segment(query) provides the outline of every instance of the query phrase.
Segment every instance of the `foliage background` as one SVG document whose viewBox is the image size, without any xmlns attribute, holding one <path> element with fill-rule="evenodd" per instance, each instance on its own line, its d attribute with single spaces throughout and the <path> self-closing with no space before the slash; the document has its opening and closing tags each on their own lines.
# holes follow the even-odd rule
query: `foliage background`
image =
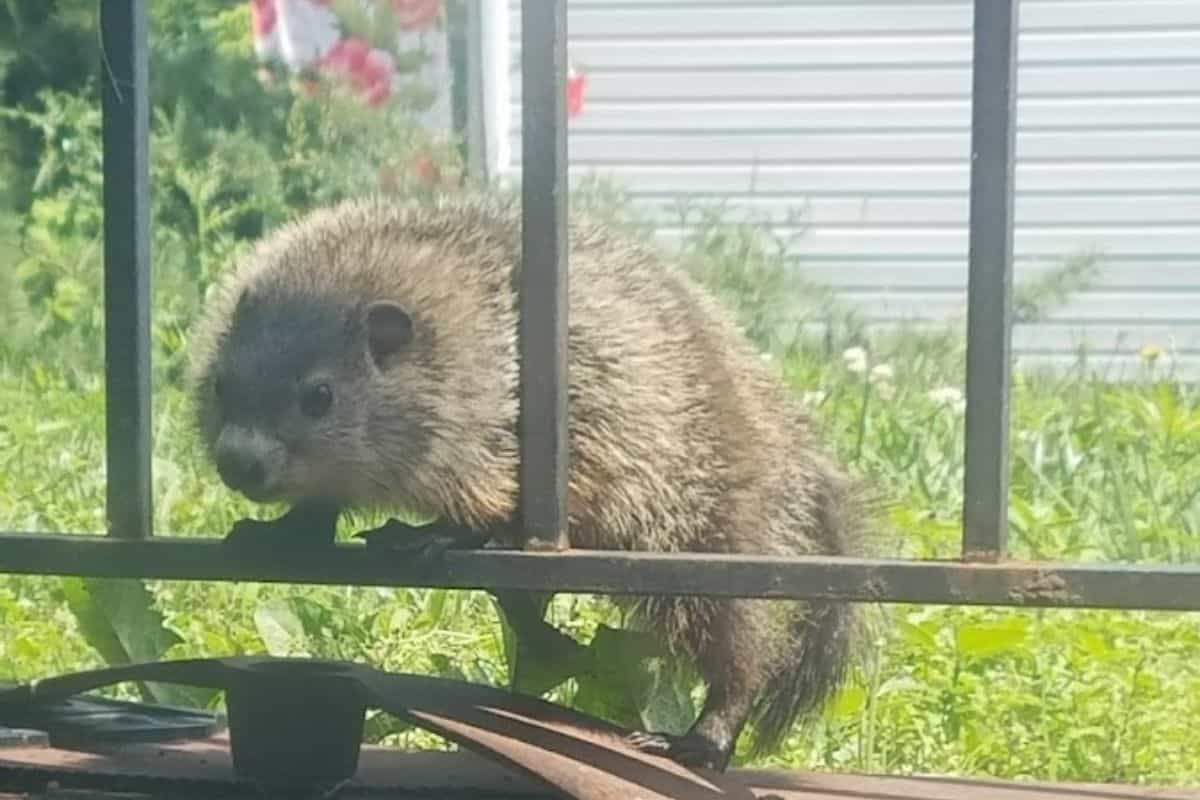
<svg viewBox="0 0 1200 800">
<path fill-rule="evenodd" d="M 1192 722 L 1200 713 L 1200 625 L 1189 615 L 893 606 L 871 609 L 879 623 L 852 680 L 823 718 L 791 738 L 772 764 L 819 768 L 1178 783 L 1200 781 L 1200 743 Z M 246 4 L 229 0 L 154 0 L 152 28 L 156 527 L 184 535 L 220 535 L 238 516 L 263 513 L 225 491 L 198 457 L 178 380 L 188 331 L 211 281 L 250 241 L 293 214 L 349 194 L 378 190 L 407 196 L 454 190 L 461 168 L 458 150 L 413 126 L 414 95 L 380 113 L 331 87 L 299 93 L 284 80 L 266 86 L 256 77 Z M 4 0 L 0 10 L 0 526 L 12 530 L 97 532 L 103 528 L 103 414 L 100 283 L 100 161 L 95 3 L 84 0 Z M 815 284 L 770 229 L 721 207 L 681 204 L 680 213 L 698 224 L 678 253 L 694 274 L 735 309 L 751 337 L 809 403 L 841 456 L 885 491 L 893 533 L 880 546 L 891 554 L 946 557 L 956 552 L 961 500 L 963 335 L 961 325 L 869 335 L 826 288 Z M 517 655 L 488 597 L 467 592 L 0 577 L 0 678 L 20 679 L 131 658 L 264 652 L 362 659 L 383 667 L 507 684 Z M 1171 562 L 1200 558 L 1200 408 L 1194 388 L 1171 380 L 1146 342 L 1144 374 L 1106 383 L 1080 368 L 1060 374 L 1020 373 L 1015 380 L 1011 543 L 1018 557 Z M 693 676 L 637 636 L 620 634 L 617 613 L 601 598 L 559 596 L 550 618 L 589 645 L 587 657 L 562 669 L 535 664 L 525 689 L 555 685 L 553 697 L 627 722 L 674 729 L 686 725 L 698 699 Z M 1096 275 L 1096 260 L 1064 253 L 1063 268 L 1041 284 L 1019 289 L 1018 308 L 1031 319 Z M 572 202 L 642 235 L 651 232 L 618 187 L 599 179 L 580 188 Z M 434 743 L 383 718 L 371 721 L 373 738 L 410 744 Z M 218 699 L 194 693 L 167 699 L 212 705 Z"/>
</svg>

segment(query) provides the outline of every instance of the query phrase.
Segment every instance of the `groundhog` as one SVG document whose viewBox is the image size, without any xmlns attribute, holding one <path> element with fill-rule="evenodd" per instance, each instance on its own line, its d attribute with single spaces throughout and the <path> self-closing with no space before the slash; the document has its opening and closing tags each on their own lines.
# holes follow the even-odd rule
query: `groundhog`
<svg viewBox="0 0 1200 800">
<path fill-rule="evenodd" d="M 275 522 L 244 521 L 232 533 L 331 536 L 339 512 L 348 509 L 402 509 L 432 515 L 479 537 L 509 544 L 518 500 L 518 302 L 515 284 L 522 250 L 519 202 L 473 197 L 409 204 L 368 198 L 318 210 L 273 232 L 226 277 L 196 334 L 192 378 L 200 434 L 223 482 L 255 502 L 286 502 L 293 509 Z M 572 548 L 779 555 L 853 553 L 867 520 L 860 485 L 821 451 L 803 407 L 718 304 L 654 246 L 574 215 L 569 222 L 569 538 Z M 703 710 L 686 736 L 641 731 L 629 739 L 636 748 L 723 771 L 746 722 L 754 720 L 756 753 L 775 750 L 800 716 L 820 709 L 845 675 L 857 619 L 850 604 L 731 599 L 643 597 L 626 600 L 641 621 L 696 664 L 708 687 Z"/>
</svg>

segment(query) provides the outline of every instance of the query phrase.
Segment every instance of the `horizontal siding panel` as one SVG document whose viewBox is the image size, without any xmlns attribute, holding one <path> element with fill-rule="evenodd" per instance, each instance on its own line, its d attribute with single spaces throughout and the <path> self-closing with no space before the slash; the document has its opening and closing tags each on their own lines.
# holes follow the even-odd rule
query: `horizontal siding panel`
<svg viewBox="0 0 1200 800">
<path fill-rule="evenodd" d="M 795 235 L 793 249 L 797 254 L 828 258 L 851 257 L 866 252 L 877 252 L 912 258 L 957 255 L 967 253 L 968 231 L 962 226 L 936 228 L 906 227 L 845 229 L 814 226 L 805 231 L 778 225 L 775 230 L 782 236 Z M 1016 228 L 1014 235 L 1014 253 L 1016 257 L 1056 258 L 1084 248 L 1097 248 L 1107 253 L 1129 255 L 1184 255 L 1195 253 L 1195 245 L 1200 237 L 1200 224 L 1184 227 L 1163 227 L 1151 230 L 1098 227 L 1087 229 L 1056 228 L 1044 229 Z M 662 226 L 656 231 L 664 242 L 677 241 L 686 231 L 675 227 Z"/>
<path fill-rule="evenodd" d="M 1193 356 L 1200 355 L 1200 325 L 1181 328 L 1163 325 L 1116 325 L 1108 334 L 1096 339 L 1096 329 L 1089 325 L 1054 323 L 1026 323 L 1013 325 L 1013 347 L 1032 354 L 1075 353 L 1085 347 L 1089 355 L 1135 356 L 1143 345 L 1151 344 L 1163 348 L 1164 353 L 1171 352 Z M 901 330 L 919 330 L 945 331 L 942 323 L 926 324 L 880 323 L 873 329 L 881 333 L 891 333 Z M 827 330 L 827 324 L 811 323 L 803 326 L 806 331 L 818 336 Z M 965 342 L 965 327 L 961 327 L 962 339 Z"/>
<path fill-rule="evenodd" d="M 765 30 L 784 35 L 830 36 L 845 33 L 875 32 L 886 35 L 902 32 L 966 32 L 972 29 L 972 10 L 969 0 L 949 2 L 857 2 L 848 11 L 846 3 L 822 2 L 740 3 L 733 7 L 727 0 L 708 3 L 695 0 L 679 0 L 670 3 L 623 0 L 587 3 L 571 0 L 568 21 L 572 38 L 669 38 L 681 35 L 701 35 L 739 37 L 760 35 Z M 1020 31 L 1068 31 L 1191 26 L 1200 25 L 1200 15 L 1193 0 L 1139 0 L 1135 2 L 1042 2 L 1022 0 L 1020 20 Z M 511 3 L 510 30 L 520 30 L 519 2 Z"/>
<path fill-rule="evenodd" d="M 596 173 L 617 179 L 660 228 L 660 240 L 669 248 L 684 235 L 675 198 L 726 202 L 735 219 L 742 212 L 773 221 L 780 236 L 791 235 L 797 263 L 807 276 L 836 287 L 879 326 L 922 318 L 935 325 L 965 313 L 969 173 L 972 3 L 968 0 L 750 0 L 569 0 L 570 56 L 589 73 L 587 108 L 570 127 L 571 181 Z M 1075 368 L 1084 343 L 1092 370 L 1109 376 L 1145 376 L 1136 350 L 1147 342 L 1177 349 L 1179 375 L 1200 379 L 1200 0 L 1021 0 L 1019 51 L 1015 236 L 1017 281 L 1033 278 L 1086 248 L 1102 253 L 1098 281 L 1045 323 L 1015 328 L 1017 364 Z M 510 3 L 511 90 L 508 140 L 520 157 L 519 3 Z"/>
<path fill-rule="evenodd" d="M 1088 291 L 1079 293 L 1069 304 L 1050 315 L 1050 320 L 1062 323 L 1084 321 L 1089 324 L 1116 323 L 1155 324 L 1183 328 L 1197 325 L 1195 310 L 1200 298 L 1200 292 L 1122 292 Z M 860 308 L 864 319 L 883 321 L 922 320 L 938 320 L 959 317 L 965 313 L 966 292 L 847 290 L 842 291 L 842 297 Z"/>
<path fill-rule="evenodd" d="M 702 208 L 722 204 L 730 216 L 779 223 L 799 214 L 804 224 L 823 226 L 944 225 L 966 225 L 969 220 L 969 197 L 965 192 L 955 195 L 932 197 L 888 197 L 868 198 L 783 196 L 763 197 L 748 196 L 691 195 L 685 200 Z M 1017 195 L 1014 206 L 1016 224 L 1045 226 L 1102 224 L 1129 227 L 1144 225 L 1200 225 L 1200 191 L 1199 187 L 1195 193 L 1188 195 L 1148 195 L 1135 198 L 1124 196 L 1058 195 L 1053 196 Z M 672 193 L 656 194 L 636 192 L 632 196 L 650 220 L 662 224 L 678 224 L 681 198 Z"/>
<path fill-rule="evenodd" d="M 914 260 L 905 261 L 883 258 L 862 258 L 853 262 L 820 260 L 807 257 L 799 259 L 798 266 L 802 274 L 815 281 L 840 288 L 865 290 L 874 288 L 893 290 L 906 289 L 965 290 L 967 283 L 966 257 Z M 1140 292 L 1170 290 L 1193 291 L 1197 293 L 1196 302 L 1200 304 L 1200 289 L 1195 276 L 1200 269 L 1200 255 L 1189 259 L 1159 260 L 1140 258 L 1102 258 L 1095 288 L 1127 292 L 1131 297 Z M 1035 261 L 1018 259 L 1014 268 L 1017 281 L 1028 280 L 1060 266 L 1060 259 L 1048 258 Z"/>
<path fill-rule="evenodd" d="M 571 139 L 593 131 L 648 132 L 655 131 L 680 138 L 714 130 L 746 133 L 875 130 L 950 130 L 965 133 L 970 125 L 970 100 L 908 100 L 900 98 L 862 102 L 841 100 L 752 102 L 729 100 L 718 102 L 666 102 L 654 105 L 613 101 L 588 102 L 587 113 L 571 122 Z M 1160 130 L 1170 127 L 1200 127 L 1200 87 L 1194 97 L 1142 98 L 1062 98 L 1042 99 L 1021 97 L 1018 103 L 1018 133 L 1046 128 L 1081 130 L 1110 128 Z M 515 119 L 513 133 L 519 133 L 519 114 Z"/>
<path fill-rule="evenodd" d="M 848 165 L 760 166 L 612 166 L 599 171 L 591 167 L 571 165 L 572 180 L 595 174 L 607 175 L 641 191 L 681 193 L 741 193 L 750 192 L 873 195 L 877 194 L 966 192 L 969 185 L 969 167 L 964 158 L 962 164 L 858 166 Z M 1016 185 L 1018 192 L 1152 192 L 1158 194 L 1189 194 L 1200 190 L 1200 161 L 1173 163 L 1150 163 L 1016 164 Z"/>
<path fill-rule="evenodd" d="M 573 42 L 604 38 L 672 38 L 682 35 L 752 37 L 770 31 L 783 35 L 827 36 L 847 32 L 878 32 L 884 34 L 933 31 L 956 32 L 970 31 L 972 19 L 970 4 L 913 2 L 905 5 L 870 3 L 856 4 L 853 16 L 835 4 L 797 4 L 793 6 L 735 7 L 723 2 L 719 8 L 686 3 L 686 10 L 656 7 L 650 4 L 627 4 L 619 9 L 612 6 L 588 8 L 571 1 L 569 7 L 568 28 Z M 514 3 L 509 29 L 515 33 L 520 31 L 519 3 Z"/>
<path fill-rule="evenodd" d="M 858 69 L 810 69 L 743 71 L 604 72 L 596 70 L 589 73 L 589 97 L 592 102 L 620 101 L 741 100 L 770 100 L 808 98 L 841 99 L 872 97 L 894 98 L 904 96 L 930 98 L 970 97 L 971 71 L 961 68 L 898 66 L 893 68 L 869 67 Z M 1141 94 L 1185 93 L 1193 98 L 1200 94 L 1200 63 L 1193 64 L 1094 66 L 1043 66 L 1022 68 L 1018 76 L 1019 93 L 1032 97 L 1096 97 Z M 512 81 L 514 101 L 519 102 L 521 94 L 520 81 Z"/>
<path fill-rule="evenodd" d="M 768 38 L 700 38 L 678 34 L 648 47 L 644 40 L 572 41 L 571 59 L 595 71 L 694 69 L 764 70 L 769 68 L 856 67 L 864 65 L 900 65 L 917 60 L 926 65 L 970 67 L 972 52 L 971 34 L 891 36 L 839 36 L 820 38 L 772 36 Z M 1024 36 L 1020 41 L 1019 63 L 1023 65 L 1086 63 L 1117 63 L 1131 61 L 1197 60 L 1200 55 L 1200 26 L 1193 30 L 1146 33 L 1125 31 L 1083 34 L 1041 34 Z M 519 65 L 519 39 L 514 44 L 514 63 Z"/>
<path fill-rule="evenodd" d="M 570 137 L 570 158 L 575 165 L 603 165 L 682 162 L 693 164 L 748 163 L 870 163 L 921 162 L 927 164 L 967 161 L 970 151 L 970 133 L 770 134 L 731 133 L 686 135 L 666 134 L 608 134 L 577 132 Z M 1200 128 L 1185 130 L 1090 133 L 1027 133 L 1017 138 L 1017 158 L 1027 165 L 1039 161 L 1132 160 L 1178 160 L 1200 159 Z"/>
</svg>

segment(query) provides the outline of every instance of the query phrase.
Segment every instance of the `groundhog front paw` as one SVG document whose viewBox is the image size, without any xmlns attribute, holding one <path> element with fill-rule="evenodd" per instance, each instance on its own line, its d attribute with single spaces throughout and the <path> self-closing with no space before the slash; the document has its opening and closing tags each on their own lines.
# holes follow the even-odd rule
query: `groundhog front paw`
<svg viewBox="0 0 1200 800">
<path fill-rule="evenodd" d="M 223 541 L 226 545 L 242 548 L 290 549 L 329 546 L 335 541 L 338 511 L 334 508 L 318 504 L 301 504 L 294 507 L 278 518 L 271 520 L 241 519 L 235 522 Z"/>
<path fill-rule="evenodd" d="M 291 537 L 286 525 L 279 525 L 280 520 L 260 520 L 245 518 L 236 521 L 222 541 L 224 545 L 241 548 L 274 547 L 284 546 Z"/>
<path fill-rule="evenodd" d="M 641 752 L 666 758 L 688 767 L 697 767 L 723 772 L 727 760 L 726 755 L 719 747 L 702 736 L 692 733 L 680 736 L 670 734 L 639 731 L 626 736 L 626 743 Z"/>
<path fill-rule="evenodd" d="M 378 547 L 388 551 L 402 553 L 421 561 L 438 561 L 450 550 L 479 549 L 488 541 L 488 535 L 474 531 L 462 526 L 438 524 L 422 526 L 413 526 L 395 519 L 390 519 L 380 527 L 355 534 L 355 538 L 363 540 L 368 547 Z"/>
</svg>

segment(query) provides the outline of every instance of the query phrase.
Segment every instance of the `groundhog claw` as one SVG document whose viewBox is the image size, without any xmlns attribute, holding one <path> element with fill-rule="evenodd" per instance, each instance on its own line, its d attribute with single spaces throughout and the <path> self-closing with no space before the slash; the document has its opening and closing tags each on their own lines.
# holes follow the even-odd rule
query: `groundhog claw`
<svg viewBox="0 0 1200 800">
<path fill-rule="evenodd" d="M 703 737 L 695 734 L 677 735 L 640 731 L 629 734 L 626 738 L 626 743 L 641 752 L 666 758 L 689 767 L 700 767 L 717 770 L 721 770 L 720 765 L 725 761 L 724 756 L 713 744 Z"/>
</svg>

